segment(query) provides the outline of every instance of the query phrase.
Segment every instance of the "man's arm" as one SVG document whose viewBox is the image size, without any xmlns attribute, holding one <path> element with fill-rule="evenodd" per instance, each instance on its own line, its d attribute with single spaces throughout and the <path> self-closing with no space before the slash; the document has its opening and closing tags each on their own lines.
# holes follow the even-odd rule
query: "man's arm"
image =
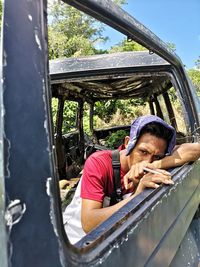
<svg viewBox="0 0 200 267">
<path fill-rule="evenodd" d="M 192 162 L 196 160 L 200 157 L 200 143 L 185 143 L 175 147 L 175 148 L 171 156 L 166 156 L 166 157 L 160 160 L 156 161 L 153 162 L 152 165 L 154 168 L 167 169 L 174 167 L 180 166 L 188 162 Z"/>
<path fill-rule="evenodd" d="M 107 207 L 103 208 L 102 205 L 102 203 L 97 201 L 86 199 L 82 199 L 81 217 L 81 221 L 83 229 L 86 233 L 87 233 L 93 229 L 102 222 L 106 220 L 108 218 L 123 206 L 131 200 L 134 196 L 131 196 L 127 198 L 112 206 Z"/>
<path fill-rule="evenodd" d="M 97 201 L 82 198 L 81 218 L 81 222 L 82 224 L 83 230 L 87 233 L 111 216 L 114 213 L 122 207 L 147 187 L 154 188 L 158 188 L 161 183 L 168 185 L 173 184 L 173 181 L 171 180 L 171 176 L 160 173 L 161 174 L 155 174 L 147 173 L 139 182 L 139 184 L 134 194 L 127 198 L 112 206 L 111 206 L 104 208 L 102 207 L 102 203 Z"/>
</svg>

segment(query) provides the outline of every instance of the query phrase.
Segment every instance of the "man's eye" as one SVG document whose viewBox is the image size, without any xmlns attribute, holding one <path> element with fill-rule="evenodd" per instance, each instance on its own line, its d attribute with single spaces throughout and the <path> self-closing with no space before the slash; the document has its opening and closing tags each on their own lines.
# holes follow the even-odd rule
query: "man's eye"
<svg viewBox="0 0 200 267">
<path fill-rule="evenodd" d="M 158 155 L 156 156 L 154 156 L 154 160 L 159 160 L 163 157 L 159 155 Z"/>
<path fill-rule="evenodd" d="M 147 151 L 141 150 L 141 152 L 143 155 L 147 155 L 149 153 Z"/>
</svg>

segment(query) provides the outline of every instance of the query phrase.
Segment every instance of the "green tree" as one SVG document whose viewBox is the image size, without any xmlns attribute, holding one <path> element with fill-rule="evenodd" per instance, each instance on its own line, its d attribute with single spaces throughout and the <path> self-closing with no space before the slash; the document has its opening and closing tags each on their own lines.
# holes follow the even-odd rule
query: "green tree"
<svg viewBox="0 0 200 267">
<path fill-rule="evenodd" d="M 107 52 L 112 53 L 117 52 L 134 51 L 142 51 L 147 49 L 145 48 L 141 45 L 135 42 L 135 41 L 125 39 L 123 40 L 117 44 L 111 47 L 111 49 Z"/>
<path fill-rule="evenodd" d="M 197 60 L 195 62 L 196 68 L 199 69 L 200 69 L 200 55 Z"/>
<path fill-rule="evenodd" d="M 50 59 L 65 57 L 77 56 L 84 55 L 91 55 L 96 53 L 95 44 L 101 41 L 106 41 L 107 38 L 104 38 L 102 34 L 103 30 L 102 24 L 98 23 L 94 18 L 90 17 L 83 13 L 68 5 L 64 3 L 59 2 L 54 4 L 50 6 L 49 25 L 49 55 Z"/>
<path fill-rule="evenodd" d="M 174 43 L 168 42 L 166 43 L 169 49 L 170 48 L 174 53 L 176 50 L 176 45 Z"/>
<path fill-rule="evenodd" d="M 197 91 L 198 96 L 200 97 L 200 70 L 198 69 L 190 69 L 188 72 L 188 74 L 194 85 Z"/>
<path fill-rule="evenodd" d="M 105 50 L 97 49 L 96 45 L 101 42 L 106 42 L 108 37 L 103 36 L 104 26 L 102 23 L 78 10 L 60 1 L 58 1 L 53 4 L 49 4 L 49 14 L 48 18 L 49 26 L 49 55 L 50 59 L 66 57 L 97 54 L 106 52 Z M 127 2 L 124 0 L 114 0 L 120 5 L 121 5 Z"/>
</svg>

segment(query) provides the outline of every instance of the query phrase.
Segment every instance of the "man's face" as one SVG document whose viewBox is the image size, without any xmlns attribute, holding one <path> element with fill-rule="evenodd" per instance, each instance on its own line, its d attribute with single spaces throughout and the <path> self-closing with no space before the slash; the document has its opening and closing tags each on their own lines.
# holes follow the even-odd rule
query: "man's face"
<svg viewBox="0 0 200 267">
<path fill-rule="evenodd" d="M 134 164 L 142 161 L 146 161 L 150 163 L 156 160 L 158 160 L 164 157 L 167 146 L 167 143 L 165 139 L 159 138 L 148 133 L 144 134 L 138 139 L 138 140 L 136 145 L 130 154 L 129 161 L 130 166 Z"/>
</svg>

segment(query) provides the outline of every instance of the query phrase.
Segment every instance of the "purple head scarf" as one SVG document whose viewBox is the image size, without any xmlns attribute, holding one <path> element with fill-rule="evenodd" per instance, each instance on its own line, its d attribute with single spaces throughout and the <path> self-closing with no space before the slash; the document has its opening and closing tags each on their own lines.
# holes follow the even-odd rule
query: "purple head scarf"
<svg viewBox="0 0 200 267">
<path fill-rule="evenodd" d="M 132 122 L 130 133 L 130 139 L 127 148 L 126 156 L 127 154 L 128 156 L 135 146 L 141 131 L 143 127 L 152 122 L 154 122 L 158 123 L 162 125 L 166 128 L 170 130 L 172 132 L 172 136 L 171 140 L 170 140 L 167 148 L 166 155 L 170 155 L 176 143 L 176 133 L 175 129 L 160 118 L 154 115 L 146 115 L 138 118 Z"/>
</svg>

